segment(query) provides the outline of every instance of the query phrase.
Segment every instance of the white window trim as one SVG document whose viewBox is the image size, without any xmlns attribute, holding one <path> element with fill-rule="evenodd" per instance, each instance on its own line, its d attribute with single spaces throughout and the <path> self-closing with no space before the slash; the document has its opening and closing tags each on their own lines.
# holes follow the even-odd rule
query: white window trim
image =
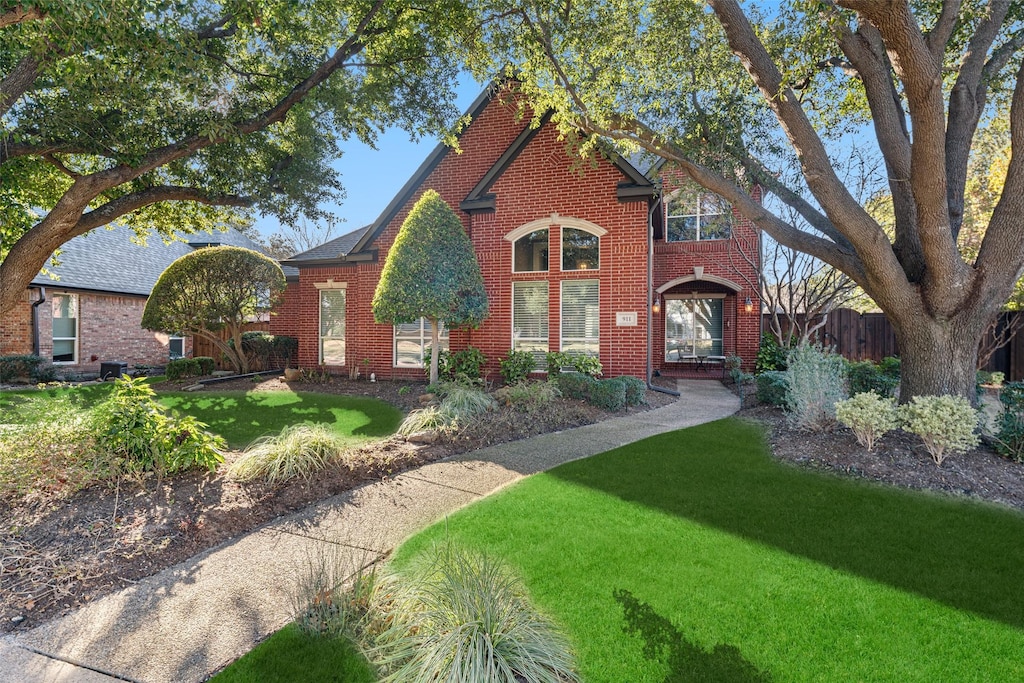
<svg viewBox="0 0 1024 683">
<path fill-rule="evenodd" d="M 679 213 L 669 214 L 669 208 L 672 204 L 671 200 L 665 202 L 665 214 L 664 235 L 666 243 L 676 243 L 700 241 L 722 241 L 731 239 L 733 226 L 730 225 L 730 236 L 725 238 L 720 237 L 708 238 L 702 237 L 701 228 L 701 218 L 707 216 L 727 216 L 732 217 L 731 206 L 730 207 L 728 213 L 722 212 L 702 214 L 700 210 L 702 205 L 701 199 L 706 195 L 717 196 L 720 200 L 725 201 L 720 195 L 701 189 L 696 196 L 696 212 Z M 696 218 L 696 238 L 691 240 L 670 240 L 668 229 L 669 219 L 674 218 L 686 218 L 691 217 Z M 676 192 L 680 192 L 685 188 L 677 188 Z"/>
<path fill-rule="evenodd" d="M 426 332 L 426 326 L 430 322 L 425 318 L 419 318 L 420 330 L 420 360 L 419 364 L 414 365 L 398 363 L 398 325 L 393 325 L 393 341 L 392 345 L 393 355 L 393 368 L 421 368 L 425 357 L 425 350 L 431 342 L 431 335 Z M 450 331 L 443 321 L 439 321 L 443 332 L 438 338 L 441 343 L 442 351 L 450 349 Z"/>
<path fill-rule="evenodd" d="M 546 338 L 526 337 L 517 337 L 516 333 L 515 314 L 515 291 L 516 285 L 523 284 L 530 284 L 545 283 L 548 287 L 548 306 L 547 310 L 550 311 L 550 282 L 547 280 L 520 280 L 512 282 L 511 295 L 510 317 L 511 321 L 510 329 L 511 333 L 510 338 L 510 348 L 515 350 L 517 338 L 524 341 L 543 342 L 549 350 L 550 348 L 550 327 Z"/>
<path fill-rule="evenodd" d="M 185 337 L 181 335 L 177 334 L 168 334 L 168 353 L 170 358 L 174 361 L 175 357 L 171 353 L 170 349 L 172 341 L 177 340 L 181 341 L 182 354 L 176 358 L 184 358 L 186 345 L 185 344 Z"/>
<path fill-rule="evenodd" d="M 512 272 L 515 273 L 514 250 L 514 243 L 522 237 L 537 230 L 547 228 L 549 232 L 549 271 L 526 271 L 529 272 L 549 272 L 551 262 L 550 239 L 553 228 L 559 226 L 563 228 L 569 227 L 585 231 L 599 237 L 603 237 L 608 231 L 593 222 L 570 216 L 561 216 L 556 211 L 549 215 L 524 224 L 516 228 L 504 235 L 503 239 L 513 244 Z M 560 240 L 559 257 L 559 264 L 561 267 L 561 242 Z"/>
<path fill-rule="evenodd" d="M 51 351 L 50 353 L 52 365 L 74 365 L 79 362 L 80 354 L 80 329 L 81 301 L 78 293 L 68 292 L 59 292 L 51 294 L 51 299 L 58 296 L 74 298 L 75 303 L 74 307 L 75 313 L 75 337 L 55 337 L 52 332 L 52 321 L 51 324 Z M 52 361 L 53 355 L 52 343 L 58 341 L 73 341 L 73 356 L 71 361 Z M 51 307 L 51 321 L 52 319 L 52 309 Z"/>
<path fill-rule="evenodd" d="M 586 343 L 590 341 L 595 341 L 597 345 L 597 351 L 593 354 L 596 358 L 600 356 L 601 317 L 600 303 L 601 299 L 600 290 L 600 279 L 580 279 L 562 280 L 560 283 L 559 336 L 559 350 L 564 352 L 566 338 L 564 335 L 564 287 L 566 283 L 573 282 L 592 282 L 597 284 L 598 290 L 598 335 L 596 339 L 584 337 L 580 338 L 574 337 L 569 339 L 573 341 L 580 341 Z"/>
<path fill-rule="evenodd" d="M 346 319 L 345 332 L 346 337 L 341 338 L 347 345 L 347 313 L 348 309 L 347 292 L 347 283 L 343 282 L 336 282 L 330 279 L 325 283 L 313 283 L 318 291 L 318 317 L 317 328 L 318 338 L 318 365 L 324 365 L 323 348 L 323 341 L 325 338 L 322 334 L 322 317 L 323 307 L 321 295 L 322 291 L 346 291 L 345 304 L 345 315 Z M 343 361 L 342 366 L 347 365 L 347 347 Z M 327 339 L 335 339 L 335 337 L 327 337 Z"/>
</svg>

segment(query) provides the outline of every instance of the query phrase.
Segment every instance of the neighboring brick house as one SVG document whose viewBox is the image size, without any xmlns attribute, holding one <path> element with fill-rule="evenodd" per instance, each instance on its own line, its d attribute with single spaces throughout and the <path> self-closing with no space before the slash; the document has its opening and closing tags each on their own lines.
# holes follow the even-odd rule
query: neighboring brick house
<svg viewBox="0 0 1024 683">
<path fill-rule="evenodd" d="M 271 323 L 271 332 L 299 338 L 299 364 L 342 371 L 355 367 L 383 378 L 422 377 L 422 354 L 430 338 L 429 322 L 394 326 L 374 323 L 371 301 L 391 244 L 414 203 L 428 187 L 434 189 L 458 212 L 476 250 L 490 303 L 490 317 L 476 330 L 451 330 L 444 340 L 451 350 L 478 347 L 488 359 L 487 376 L 498 378 L 498 361 L 512 348 L 542 353 L 560 350 L 599 355 L 606 376 L 707 372 L 720 366 L 724 356 L 739 355 L 750 370 L 758 349 L 760 310 L 758 295 L 759 243 L 756 231 L 715 197 L 678 183 L 679 175 L 658 167 L 653 181 L 616 154 L 583 168 L 569 156 L 555 126 L 545 119 L 533 129 L 508 95 L 485 93 L 470 108 L 471 123 L 459 138 L 460 153 L 441 144 L 426 160 L 374 223 L 282 262 L 299 269 Z"/>
<path fill-rule="evenodd" d="M 121 361 L 133 365 L 164 365 L 170 358 L 191 355 L 193 340 L 144 330 L 141 321 L 147 299 L 161 273 L 177 258 L 197 248 L 221 244 L 257 248 L 254 243 L 236 230 L 181 236 L 189 242 L 176 241 L 167 244 L 158 236 L 150 236 L 145 247 L 137 243 L 134 231 L 119 224 L 111 229 L 98 229 L 70 241 L 61 248 L 57 266 L 50 266 L 32 281 L 12 319 L 4 322 L 0 346 L 0 355 L 36 354 L 53 363 L 61 372 L 96 373 L 104 361 Z"/>
</svg>

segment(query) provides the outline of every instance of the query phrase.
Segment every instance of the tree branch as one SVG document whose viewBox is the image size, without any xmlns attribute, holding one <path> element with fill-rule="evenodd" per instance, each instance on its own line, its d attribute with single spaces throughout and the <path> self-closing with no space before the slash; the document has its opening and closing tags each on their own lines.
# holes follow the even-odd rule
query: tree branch
<svg viewBox="0 0 1024 683">
<path fill-rule="evenodd" d="M 37 7 L 31 7 L 26 9 L 23 5 L 18 4 L 13 6 L 6 6 L 0 7 L 0 28 L 18 24 L 27 21 L 43 19 L 47 14 Z"/>
<path fill-rule="evenodd" d="M 15 67 L 0 82 L 0 116 L 5 115 L 11 108 L 31 87 L 36 80 L 41 70 L 43 62 L 33 55 L 27 55 L 21 59 Z"/>
<path fill-rule="evenodd" d="M 76 236 L 98 227 L 105 225 L 122 216 L 155 203 L 165 201 L 191 201 L 208 205 L 221 206 L 247 207 L 252 205 L 252 199 L 236 195 L 208 193 L 196 188 L 177 186 L 158 186 L 116 198 L 97 208 L 81 215 L 73 230 Z"/>
<path fill-rule="evenodd" d="M 957 22 L 961 4 L 961 0 L 944 0 L 938 19 L 932 29 L 926 36 L 926 41 L 929 49 L 935 59 L 941 60 L 945 53 L 946 47 Z"/>
<path fill-rule="evenodd" d="M 955 240 L 962 226 L 964 210 L 964 196 L 970 152 L 979 120 L 984 110 L 988 88 L 984 75 L 990 64 L 1000 63 L 999 69 L 1004 65 L 1012 52 L 1004 50 L 1002 58 L 987 62 L 988 53 L 1000 30 L 1009 8 L 1009 0 L 990 0 L 988 16 L 980 23 L 970 41 L 949 97 L 949 109 L 945 143 L 947 184 L 947 201 L 952 234 Z"/>
<path fill-rule="evenodd" d="M 197 37 L 201 40 L 229 37 L 237 33 L 238 27 L 233 13 L 226 13 L 197 32 Z"/>
<path fill-rule="evenodd" d="M 81 178 L 81 174 L 71 170 L 52 153 L 46 153 L 42 155 L 44 159 L 63 173 L 73 179 Z"/>
</svg>

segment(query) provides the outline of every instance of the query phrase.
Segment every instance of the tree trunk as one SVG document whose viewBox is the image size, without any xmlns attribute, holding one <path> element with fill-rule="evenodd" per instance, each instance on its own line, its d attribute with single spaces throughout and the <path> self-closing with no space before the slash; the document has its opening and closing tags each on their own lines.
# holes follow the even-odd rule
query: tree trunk
<svg viewBox="0 0 1024 683">
<path fill-rule="evenodd" d="M 890 315 L 899 348 L 901 371 L 900 402 L 905 404 L 914 396 L 951 394 L 965 397 L 973 404 L 977 404 L 976 381 L 976 368 L 979 339 L 984 327 L 976 322 L 983 316 L 963 314 L 952 320 L 936 320 L 919 312 L 897 317 Z"/>
<path fill-rule="evenodd" d="M 429 381 L 432 384 L 438 382 L 439 368 L 440 343 L 439 338 L 439 327 L 437 319 L 431 319 L 431 357 Z"/>
</svg>

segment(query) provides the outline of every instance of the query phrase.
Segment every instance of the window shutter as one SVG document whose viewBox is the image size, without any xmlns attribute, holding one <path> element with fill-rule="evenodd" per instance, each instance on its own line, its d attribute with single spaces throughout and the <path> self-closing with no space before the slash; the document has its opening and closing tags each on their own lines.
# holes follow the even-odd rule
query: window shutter
<svg viewBox="0 0 1024 683">
<path fill-rule="evenodd" d="M 572 280 L 562 282 L 562 350 L 568 352 L 584 353 L 595 355 L 599 354 L 600 325 L 599 280 Z"/>
</svg>

